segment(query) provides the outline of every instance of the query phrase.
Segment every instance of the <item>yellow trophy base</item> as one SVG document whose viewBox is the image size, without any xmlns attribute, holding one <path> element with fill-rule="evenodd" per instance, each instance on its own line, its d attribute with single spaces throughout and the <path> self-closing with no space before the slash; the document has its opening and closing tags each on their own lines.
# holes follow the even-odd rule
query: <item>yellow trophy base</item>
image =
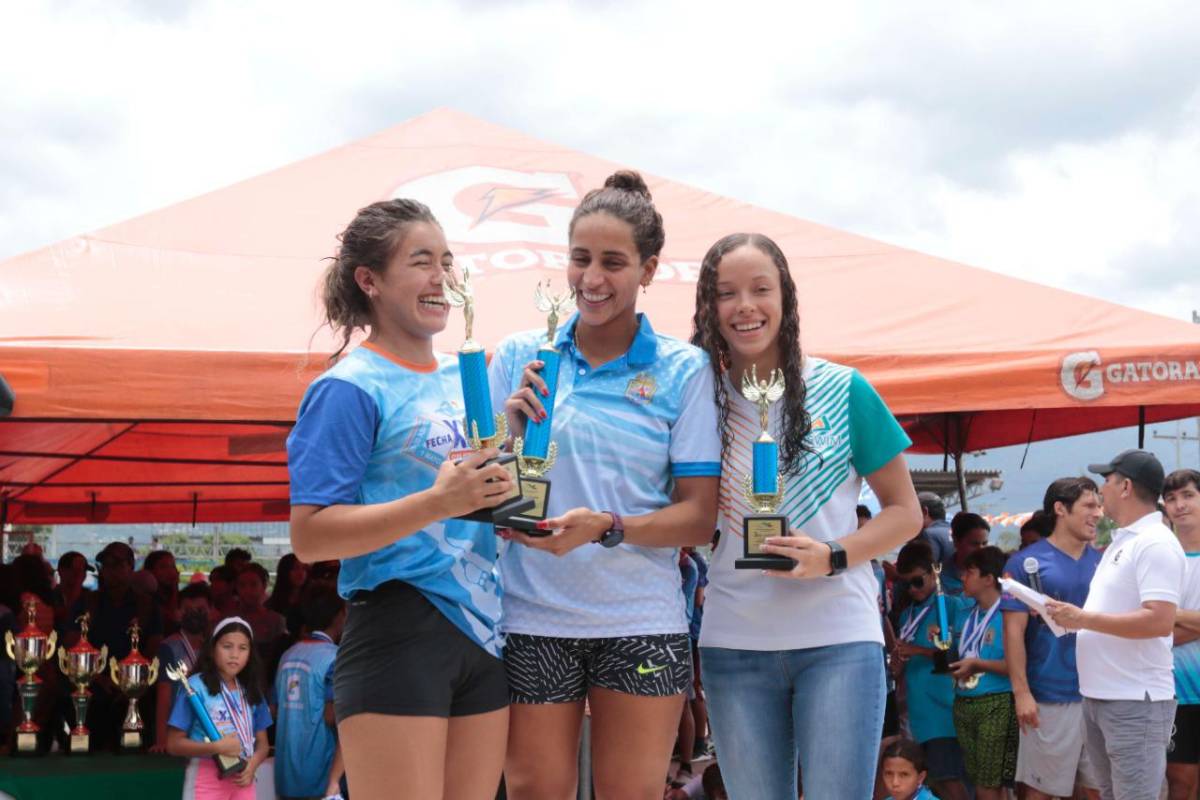
<svg viewBox="0 0 1200 800">
<path fill-rule="evenodd" d="M 127 730 L 122 733 L 121 745 L 122 749 L 129 750 L 140 750 L 142 746 L 142 735 L 140 731 L 131 731 Z"/>
<path fill-rule="evenodd" d="M 16 751 L 19 753 L 34 753 L 37 749 L 37 732 L 24 732 L 18 731 L 16 737 Z"/>
<path fill-rule="evenodd" d="M 90 735 L 86 733 L 82 734 L 72 733 L 70 737 L 69 752 L 77 754 L 88 752 L 90 747 Z"/>
</svg>

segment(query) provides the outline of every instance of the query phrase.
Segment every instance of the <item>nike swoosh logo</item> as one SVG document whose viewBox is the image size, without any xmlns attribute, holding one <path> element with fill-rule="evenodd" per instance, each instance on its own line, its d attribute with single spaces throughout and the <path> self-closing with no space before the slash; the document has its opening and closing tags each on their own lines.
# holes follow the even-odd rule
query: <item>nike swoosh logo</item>
<svg viewBox="0 0 1200 800">
<path fill-rule="evenodd" d="M 640 675 L 648 675 L 656 673 L 666 669 L 668 665 L 656 666 L 646 663 L 648 664 L 640 664 L 637 668 L 637 673 Z"/>
</svg>

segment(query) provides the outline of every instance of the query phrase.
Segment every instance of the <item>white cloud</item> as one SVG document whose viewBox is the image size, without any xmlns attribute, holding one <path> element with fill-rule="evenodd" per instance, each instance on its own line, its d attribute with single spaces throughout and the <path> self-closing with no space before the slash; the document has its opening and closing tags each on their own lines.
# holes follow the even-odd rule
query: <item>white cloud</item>
<svg viewBox="0 0 1200 800">
<path fill-rule="evenodd" d="M 1098 295 L 1179 317 L 1200 304 L 1195 269 L 1200 149 L 1200 13 L 1194 3 L 849 3 L 805 6 L 746 0 L 740 3 L 374 3 L 8 4 L 0 24 L 12 32 L 0 57 L 0 258 L 227 184 L 373 132 L 436 106 L 449 105 L 562 144 L 799 216 L 992 269 Z"/>
</svg>

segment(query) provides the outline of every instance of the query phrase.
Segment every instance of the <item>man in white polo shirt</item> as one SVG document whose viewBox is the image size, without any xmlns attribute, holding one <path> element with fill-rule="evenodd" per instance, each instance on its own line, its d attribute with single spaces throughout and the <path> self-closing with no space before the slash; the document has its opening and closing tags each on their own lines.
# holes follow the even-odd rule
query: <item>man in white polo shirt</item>
<svg viewBox="0 0 1200 800">
<path fill-rule="evenodd" d="M 1185 555 L 1174 534 L 1164 525 L 1156 504 L 1164 483 L 1164 468 L 1154 455 L 1144 450 L 1126 450 L 1107 463 L 1090 465 L 1089 470 L 1106 478 L 1100 489 L 1106 513 L 1118 527 L 1098 566 L 1083 608 L 1052 600 L 1046 602 L 1050 617 L 1069 630 L 1079 630 L 1076 647 L 1080 689 L 1083 699 L 1086 745 L 1104 800 L 1157 800 L 1165 777 L 1166 751 L 1176 708 L 1171 637 L 1185 571 Z"/>
</svg>

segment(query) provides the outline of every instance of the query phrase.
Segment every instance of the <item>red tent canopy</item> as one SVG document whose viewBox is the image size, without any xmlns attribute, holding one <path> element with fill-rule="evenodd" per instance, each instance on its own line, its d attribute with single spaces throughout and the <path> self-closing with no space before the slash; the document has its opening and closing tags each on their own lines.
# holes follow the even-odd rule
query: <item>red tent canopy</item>
<svg viewBox="0 0 1200 800">
<path fill-rule="evenodd" d="M 392 196 L 415 196 L 435 209 L 460 263 L 472 266 L 478 299 L 476 338 L 490 345 L 509 332 L 543 324 L 532 304 L 533 286 L 547 276 L 564 285 L 566 222 L 582 194 L 618 166 L 451 111 L 440 109 L 348 146 L 135 219 L 0 262 L 0 372 L 17 395 L 13 415 L 0 421 L 0 518 L 22 523 L 263 520 L 287 518 L 287 477 L 283 442 L 304 388 L 322 368 L 334 339 L 318 326 L 317 283 L 336 236 L 360 205 Z M 907 424 L 922 451 L 976 449 L 1135 424 L 1200 414 L 1200 327 L 926 256 L 653 177 L 647 177 L 667 228 L 667 245 L 655 284 L 641 303 L 661 332 L 689 336 L 698 263 L 711 243 L 729 231 L 762 231 L 778 241 L 788 256 L 800 290 L 805 349 L 863 370 Z M 451 351 L 463 337 L 457 316 L 436 344 Z M 1015 324 L 989 324 L 1002 307 Z"/>
</svg>

